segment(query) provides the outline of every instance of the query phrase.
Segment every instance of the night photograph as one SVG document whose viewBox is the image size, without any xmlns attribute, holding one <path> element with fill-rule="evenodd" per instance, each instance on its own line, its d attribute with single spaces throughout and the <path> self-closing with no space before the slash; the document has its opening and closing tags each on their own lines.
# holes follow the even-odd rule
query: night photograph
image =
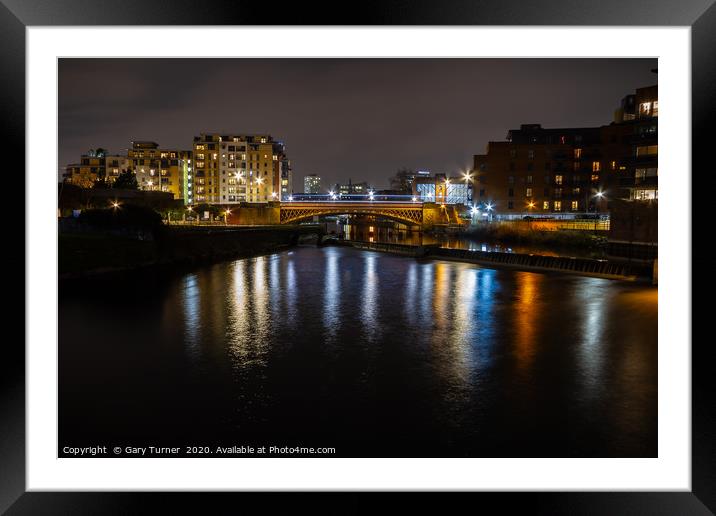
<svg viewBox="0 0 716 516">
<path fill-rule="evenodd" d="M 658 59 L 617 58 L 60 58 L 57 62 L 58 140 L 57 185 L 58 275 L 58 458 L 194 457 L 471 457 L 650 458 L 658 456 Z"/>
</svg>

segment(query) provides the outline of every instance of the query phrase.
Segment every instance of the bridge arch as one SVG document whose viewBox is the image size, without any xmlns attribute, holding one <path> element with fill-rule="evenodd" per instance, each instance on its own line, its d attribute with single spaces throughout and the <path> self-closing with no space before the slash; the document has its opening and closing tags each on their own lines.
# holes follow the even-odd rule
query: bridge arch
<svg viewBox="0 0 716 516">
<path fill-rule="evenodd" d="M 421 204 L 377 205 L 379 204 L 358 205 L 346 202 L 329 205 L 322 205 L 322 203 L 300 203 L 282 204 L 280 215 L 280 224 L 292 224 L 315 216 L 336 215 L 367 215 L 378 216 L 411 225 L 423 225 L 423 209 Z"/>
</svg>

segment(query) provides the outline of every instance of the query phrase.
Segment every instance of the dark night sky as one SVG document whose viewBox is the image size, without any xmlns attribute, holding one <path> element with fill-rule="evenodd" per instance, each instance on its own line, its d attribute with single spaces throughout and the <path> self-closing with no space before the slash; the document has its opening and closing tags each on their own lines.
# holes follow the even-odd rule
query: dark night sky
<svg viewBox="0 0 716 516">
<path fill-rule="evenodd" d="M 78 161 L 80 155 L 91 148 L 103 147 L 114 153 L 124 153 L 132 140 L 152 140 L 167 148 L 191 148 L 192 137 L 202 132 L 267 133 L 284 142 L 294 171 L 294 189 L 301 192 L 304 174 L 317 173 L 324 179 L 324 186 L 352 178 L 353 182 L 366 180 L 378 188 L 389 186 L 387 179 L 400 167 L 452 174 L 470 167 L 473 154 L 482 153 L 488 141 L 504 140 L 508 129 L 527 123 L 540 123 L 545 127 L 594 126 L 609 123 L 622 97 L 639 87 L 656 84 L 657 59 L 61 59 L 59 66 L 59 167 Z"/>
</svg>

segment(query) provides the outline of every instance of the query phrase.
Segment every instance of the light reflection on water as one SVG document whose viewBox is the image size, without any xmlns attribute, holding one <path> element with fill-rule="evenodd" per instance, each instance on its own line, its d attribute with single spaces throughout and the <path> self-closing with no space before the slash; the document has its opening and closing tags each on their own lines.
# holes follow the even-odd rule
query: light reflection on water
<svg viewBox="0 0 716 516">
<path fill-rule="evenodd" d="M 281 442 L 295 435 L 322 436 L 321 443 L 342 446 L 346 455 L 412 456 L 418 443 L 430 442 L 434 456 L 644 456 L 656 454 L 656 288 L 576 276 L 488 269 L 472 264 L 420 260 L 347 248 L 298 248 L 288 252 L 208 266 L 182 276 L 159 280 L 151 295 L 137 298 L 131 282 L 113 289 L 117 296 L 64 295 L 60 307 L 60 350 L 94 365 L 81 368 L 77 360 L 62 360 L 61 380 L 66 394 L 62 431 L 84 432 L 88 438 L 114 432 L 118 437 L 140 423 L 159 437 L 183 432 L 194 437 L 208 431 L 217 439 L 275 439 Z M 131 304 L 133 325 L 117 324 L 115 303 L 125 307 L 123 288 Z M 70 417 L 88 405 L 99 407 L 94 414 Z M 142 411 L 147 397 L 154 399 L 153 410 Z M 111 412 L 118 404 L 136 411 Z M 92 338 L 99 333 L 108 334 L 105 340 Z M 159 323 L 164 331 L 151 331 Z"/>
</svg>

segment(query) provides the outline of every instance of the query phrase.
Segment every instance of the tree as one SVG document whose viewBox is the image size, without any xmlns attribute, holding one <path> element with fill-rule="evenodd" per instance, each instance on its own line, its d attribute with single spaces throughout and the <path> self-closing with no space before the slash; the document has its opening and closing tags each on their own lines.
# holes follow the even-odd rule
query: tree
<svg viewBox="0 0 716 516">
<path fill-rule="evenodd" d="M 138 190 L 138 185 L 135 174 L 130 170 L 125 169 L 119 174 L 114 182 L 112 187 L 118 189 Z"/>
<path fill-rule="evenodd" d="M 408 194 L 412 193 L 412 182 L 414 178 L 414 174 L 413 170 L 404 167 L 398 170 L 395 175 L 390 178 L 391 189 L 403 193 Z"/>
<path fill-rule="evenodd" d="M 94 182 L 92 188 L 97 189 L 107 189 L 111 188 L 111 184 L 104 178 L 102 177 L 98 177 Z"/>
</svg>

